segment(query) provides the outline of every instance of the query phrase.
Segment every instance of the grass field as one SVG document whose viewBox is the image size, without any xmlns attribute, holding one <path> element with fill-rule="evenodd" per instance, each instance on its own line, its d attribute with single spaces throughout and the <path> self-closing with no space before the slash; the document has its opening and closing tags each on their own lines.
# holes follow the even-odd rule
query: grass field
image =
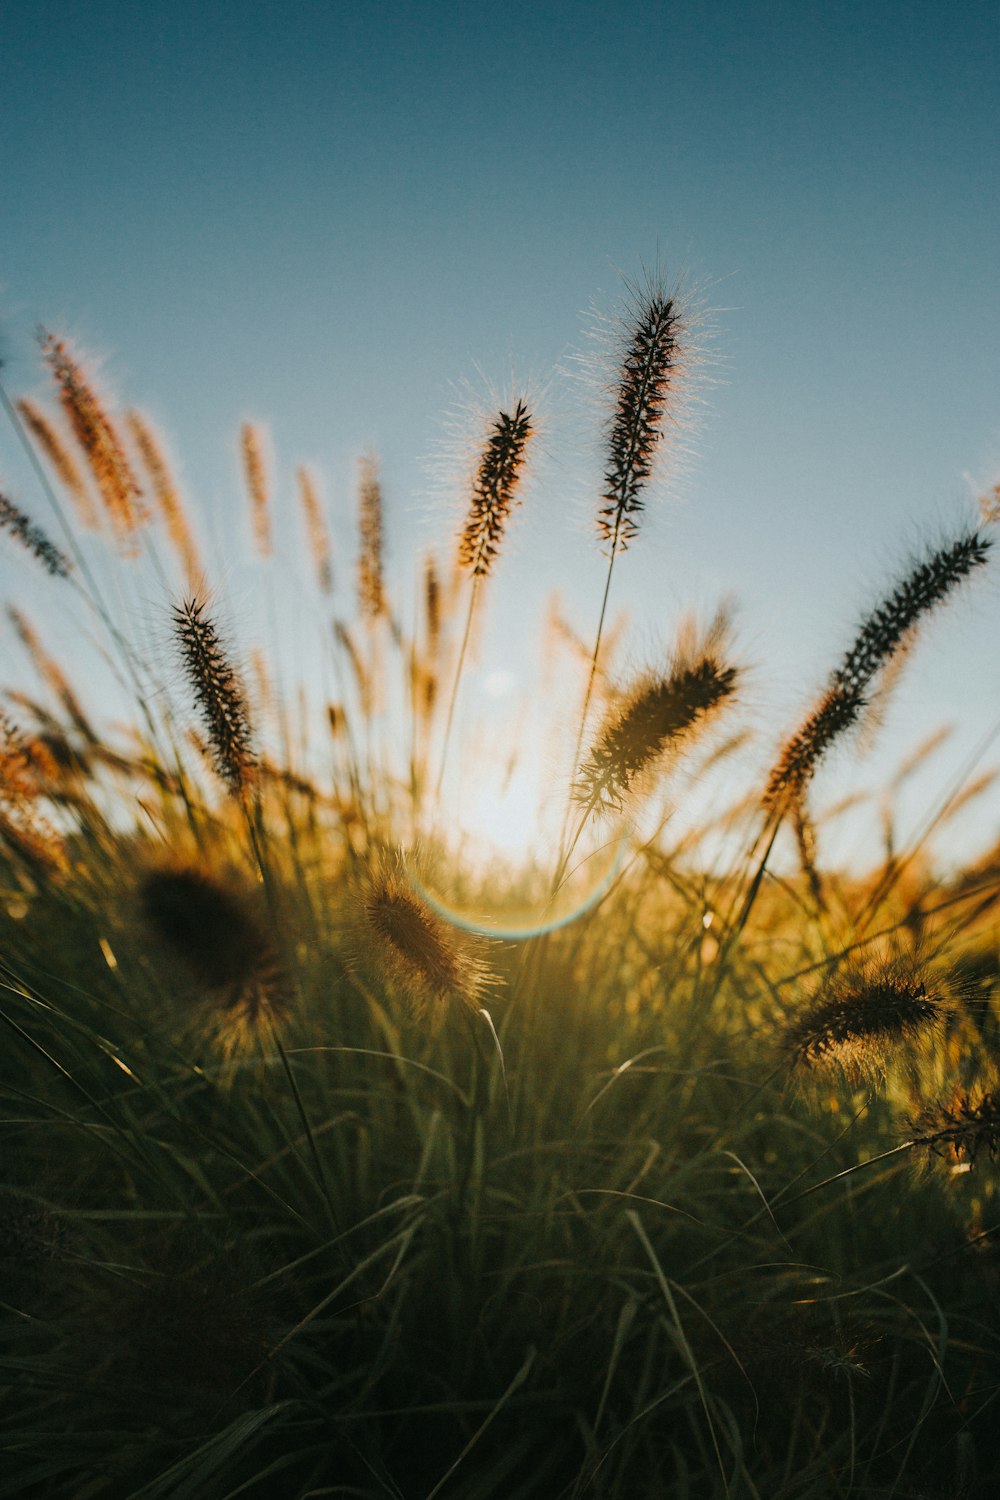
<svg viewBox="0 0 1000 1500">
<path fill-rule="evenodd" d="M 23 611 L 14 617 L 37 687 L 7 693 L 0 728 L 3 1178 L 0 1200 L 4 1497 L 394 1497 L 398 1500 L 848 1500 L 984 1500 L 1000 1487 L 1000 1273 L 995 1158 L 1000 1149 L 1000 849 L 945 875 L 919 842 L 854 871 L 828 867 L 813 781 L 829 750 L 848 755 L 929 616 L 988 569 L 996 496 L 891 580 L 833 666 L 819 662 L 798 722 L 775 733 L 769 774 L 748 784 L 730 714 L 748 690 L 728 619 L 679 626 L 673 649 L 643 675 L 622 675 L 610 622 L 616 560 L 640 533 L 686 353 L 684 306 L 652 283 L 630 297 L 608 389 L 604 473 L 595 476 L 595 517 L 609 572 L 596 641 L 557 631 L 538 650 L 560 653 L 562 774 L 543 848 L 476 861 L 476 826 L 450 827 L 441 810 L 493 774 L 470 748 L 464 688 L 536 429 L 527 397 L 487 418 L 469 471 L 464 525 L 419 565 L 412 625 L 400 622 L 384 564 L 384 508 L 374 459 L 361 465 L 355 613 L 331 587 L 331 540 L 315 479 L 297 476 L 325 670 L 300 690 L 242 654 L 200 564 L 194 526 L 148 422 L 110 409 L 75 352 L 46 337 L 51 408 L 5 396 L 10 437 L 32 454 L 33 493 L 3 498 L 0 523 L 48 601 L 81 610 L 132 723 L 92 702 L 86 671 L 57 663 Z M 266 560 L 276 525 L 265 444 L 250 426 L 241 435 L 253 544 Z M 159 582 L 153 652 L 124 625 L 138 567 Z M 676 826 L 656 810 L 708 779 L 722 791 L 714 812 Z M 972 779 L 951 789 L 942 817 L 986 786 Z"/>
</svg>

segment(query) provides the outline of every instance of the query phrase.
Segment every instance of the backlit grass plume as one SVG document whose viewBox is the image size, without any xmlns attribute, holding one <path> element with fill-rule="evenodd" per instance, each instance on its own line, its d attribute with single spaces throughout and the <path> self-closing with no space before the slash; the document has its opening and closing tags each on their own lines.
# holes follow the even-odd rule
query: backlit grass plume
<svg viewBox="0 0 1000 1500">
<path fill-rule="evenodd" d="M 71 564 L 61 551 L 52 543 L 42 528 L 36 524 L 7 497 L 0 492 L 0 530 L 5 530 L 18 541 L 25 550 L 37 559 L 51 576 L 65 578 L 70 576 Z"/>
<path fill-rule="evenodd" d="M 522 474 L 528 441 L 533 431 L 533 419 L 523 398 L 518 398 L 512 413 L 501 410 L 490 426 L 488 437 L 472 482 L 469 514 L 458 541 L 457 560 L 459 568 L 472 574 L 472 585 L 463 635 L 459 651 L 450 695 L 437 782 L 438 796 L 443 783 L 460 682 L 471 636 L 481 585 L 491 572 Z"/>
<path fill-rule="evenodd" d="M 781 1046 L 792 1069 L 810 1071 L 837 1067 L 851 1080 L 872 1079 L 882 1075 L 894 1050 L 939 1026 L 943 1007 L 939 998 L 929 992 L 921 973 L 899 962 L 847 971 L 822 987 L 800 1016 L 785 1026 Z"/>
<path fill-rule="evenodd" d="M 384 614 L 386 610 L 384 583 L 384 532 L 382 510 L 382 491 L 374 458 L 368 454 L 361 460 L 359 473 L 358 504 L 360 547 L 358 566 L 358 596 L 362 615 L 370 621 Z"/>
<path fill-rule="evenodd" d="M 145 468 L 170 541 L 183 568 L 188 588 L 195 591 L 204 576 L 189 518 L 159 441 L 146 419 L 138 411 L 130 411 L 126 418 L 131 435 Z"/>
<path fill-rule="evenodd" d="M 1000 1088 L 995 1088 L 977 1097 L 960 1092 L 947 1101 L 929 1105 L 911 1121 L 912 1145 L 933 1155 L 973 1166 L 979 1156 L 985 1154 L 994 1162 L 1000 1155 Z"/>
<path fill-rule="evenodd" d="M 679 749 L 703 728 L 736 691 L 738 670 L 723 658 L 724 621 L 719 619 L 698 651 L 680 650 L 665 674 L 649 673 L 613 708 L 580 770 L 574 791 L 575 799 L 589 811 L 621 810 L 629 796 L 668 751 Z"/>
<path fill-rule="evenodd" d="M 263 917 L 251 896 L 210 871 L 193 865 L 149 869 L 141 878 L 138 890 L 139 907 L 147 928 L 188 972 L 204 993 L 197 1019 L 228 1056 L 245 1049 L 266 1021 L 279 1019 L 286 1007 L 279 963 Z"/>
<path fill-rule="evenodd" d="M 683 318 L 676 298 L 654 285 L 638 297 L 619 376 L 615 410 L 608 434 L 607 457 L 598 521 L 599 532 L 612 554 L 625 548 L 637 532 L 638 519 L 644 507 L 643 492 L 651 476 L 657 452 L 663 438 L 670 388 L 677 374 Z"/>
<path fill-rule="evenodd" d="M 246 485 L 251 504 L 251 517 L 255 548 L 261 559 L 271 556 L 272 546 L 269 512 L 269 496 L 265 465 L 263 437 L 259 428 L 252 423 L 244 423 L 241 429 L 241 451 Z"/>
<path fill-rule="evenodd" d="M 831 677 L 822 698 L 798 731 L 787 741 L 769 777 L 764 800 L 769 808 L 781 810 L 801 795 L 828 749 L 840 735 L 857 723 L 868 702 L 870 691 L 879 671 L 888 665 L 925 615 L 947 598 L 954 588 L 987 560 L 993 542 L 978 531 L 968 531 L 921 560 L 865 619 L 855 641 Z"/>
<path fill-rule="evenodd" d="M 416 1017 L 427 1018 L 436 1029 L 454 1003 L 476 1014 L 481 1007 L 481 996 L 493 977 L 483 958 L 483 942 L 445 922 L 414 890 L 401 864 L 384 857 L 373 869 L 363 903 L 364 918 L 375 942 L 370 952 L 376 963 L 406 996 Z"/>
<path fill-rule="evenodd" d="M 328 595 L 332 590 L 333 585 L 330 538 L 315 481 L 307 468 L 299 467 L 296 474 L 302 508 L 306 526 L 309 549 L 321 591 Z"/>
<path fill-rule="evenodd" d="M 134 535 L 147 518 L 141 499 L 141 489 L 116 429 L 102 402 L 63 342 L 43 331 L 41 342 L 43 355 L 55 380 L 60 401 L 104 503 L 117 538 L 126 552 L 135 552 Z"/>
<path fill-rule="evenodd" d="M 45 414 L 30 400 L 23 398 L 17 401 L 16 408 L 28 431 L 73 502 L 78 521 L 85 530 L 97 530 L 99 518 L 82 472 L 60 436 Z"/>
<path fill-rule="evenodd" d="M 477 578 L 486 577 L 493 567 L 503 532 L 516 498 L 516 493 L 523 469 L 528 443 L 533 431 L 533 419 L 523 398 L 519 398 L 512 412 L 501 410 L 491 425 L 488 438 L 473 480 L 468 518 L 459 539 L 459 564 Z"/>
<path fill-rule="evenodd" d="M 253 738 L 243 687 L 222 643 L 215 624 L 207 614 L 206 601 L 192 596 L 173 610 L 174 630 L 180 646 L 186 676 L 197 702 L 208 737 L 216 770 L 233 792 L 242 792 L 247 788 L 254 770 Z"/>
</svg>

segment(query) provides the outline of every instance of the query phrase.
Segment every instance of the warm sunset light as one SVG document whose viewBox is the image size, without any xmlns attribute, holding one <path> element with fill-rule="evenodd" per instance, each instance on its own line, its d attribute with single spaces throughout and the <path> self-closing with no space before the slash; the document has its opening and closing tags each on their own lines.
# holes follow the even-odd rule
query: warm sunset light
<svg viewBox="0 0 1000 1500">
<path fill-rule="evenodd" d="M 1000 29 L 994 6 L 740 0 L 463 5 L 9 0 L 3 11 L 5 216 L 0 296 L 0 1496 L 32 1500 L 995 1500 L 1000 1493 L 1000 668 L 997 655 L 1000 551 Z"/>
</svg>

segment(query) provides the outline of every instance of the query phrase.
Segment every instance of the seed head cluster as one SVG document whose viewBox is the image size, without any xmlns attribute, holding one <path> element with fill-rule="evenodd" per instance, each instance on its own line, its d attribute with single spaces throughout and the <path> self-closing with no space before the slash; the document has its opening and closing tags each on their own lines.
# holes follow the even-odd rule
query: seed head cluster
<svg viewBox="0 0 1000 1500">
<path fill-rule="evenodd" d="M 506 523 L 516 499 L 516 493 L 523 471 L 528 443 L 533 431 L 533 420 L 524 400 L 519 399 L 512 413 L 501 411 L 494 421 L 473 482 L 469 516 L 459 539 L 459 563 L 476 577 L 486 577 L 492 569 Z"/>
<path fill-rule="evenodd" d="M 233 792 L 245 791 L 251 779 L 255 764 L 249 715 L 242 685 L 221 641 L 215 624 L 207 615 L 205 601 L 191 597 L 173 610 L 174 628 L 180 646 L 187 679 L 197 701 L 208 736 L 216 769 Z"/>
<path fill-rule="evenodd" d="M 677 370 L 682 315 L 675 299 L 655 290 L 643 299 L 635 319 L 622 365 L 615 412 L 608 438 L 608 456 L 598 521 L 601 538 L 610 545 L 612 554 L 625 549 L 637 530 L 637 519 L 643 509 L 642 492 L 649 479 L 661 440 L 670 387 Z"/>
</svg>

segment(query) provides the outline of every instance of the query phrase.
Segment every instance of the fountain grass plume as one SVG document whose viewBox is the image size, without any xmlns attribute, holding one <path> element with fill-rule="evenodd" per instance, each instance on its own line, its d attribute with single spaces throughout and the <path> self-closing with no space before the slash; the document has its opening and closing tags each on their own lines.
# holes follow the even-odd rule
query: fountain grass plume
<svg viewBox="0 0 1000 1500">
<path fill-rule="evenodd" d="M 928 991 L 925 979 L 915 967 L 900 960 L 882 964 L 871 964 L 839 974 L 816 994 L 799 1017 L 790 1021 L 782 1032 L 781 1047 L 789 1066 L 796 1071 L 823 1071 L 837 1066 L 850 1080 L 874 1079 L 882 1076 L 895 1049 L 941 1026 L 943 1011 L 941 999 Z"/>
<path fill-rule="evenodd" d="M 67 557 L 53 544 L 43 529 L 35 523 L 6 496 L 0 492 L 0 530 L 5 530 L 54 577 L 66 578 L 70 576 L 72 565 Z"/>
<path fill-rule="evenodd" d="M 575 800 L 591 811 L 621 810 L 629 796 L 669 750 L 679 748 L 704 727 L 736 690 L 738 671 L 711 651 L 694 661 L 675 663 L 666 674 L 649 674 L 613 709 L 580 770 L 574 790 Z"/>
<path fill-rule="evenodd" d="M 519 397 L 511 413 L 502 409 L 493 421 L 472 484 L 468 518 L 459 538 L 458 557 L 460 565 L 478 579 L 488 576 L 494 565 L 504 530 L 516 497 L 525 462 L 528 443 L 534 429 L 533 418 L 523 397 Z"/>
<path fill-rule="evenodd" d="M 970 530 L 919 560 L 880 604 L 867 615 L 854 642 L 832 675 L 820 700 L 797 732 L 786 742 L 768 780 L 764 798 L 767 809 L 781 812 L 801 796 L 831 745 L 861 718 L 877 675 L 910 640 L 921 619 L 946 599 L 956 586 L 986 562 L 993 541 L 977 530 Z"/>
<path fill-rule="evenodd" d="M 460 930 L 440 917 L 414 889 L 401 858 L 383 854 L 373 863 L 362 905 L 370 938 L 365 947 L 379 968 L 403 992 L 415 1017 L 428 1020 L 433 1030 L 438 1028 L 453 1005 L 478 1014 L 484 992 L 495 979 L 484 958 L 485 941 Z"/>
<path fill-rule="evenodd" d="M 669 294 L 660 286 L 652 283 L 642 292 L 632 289 L 635 306 L 620 369 L 614 411 L 607 435 L 607 456 L 598 519 L 599 534 L 613 555 L 625 549 L 638 530 L 638 518 L 644 509 L 644 496 L 664 434 L 669 398 L 681 357 L 684 320 L 676 294 Z"/>
<path fill-rule="evenodd" d="M 187 970 L 203 992 L 196 1019 L 227 1057 L 245 1051 L 266 1025 L 280 1019 L 288 1005 L 279 962 L 264 918 L 253 896 L 204 867 L 183 864 L 145 870 L 138 885 L 138 903 L 146 928 Z"/>
<path fill-rule="evenodd" d="M 255 549 L 261 558 L 266 559 L 272 554 L 272 542 L 269 509 L 269 497 L 264 450 L 264 439 L 260 427 L 247 421 L 241 428 L 240 443 L 245 482 L 251 505 L 251 517 Z"/>
<path fill-rule="evenodd" d="M 309 550 L 315 568 L 320 589 L 324 595 L 330 595 L 333 587 L 330 538 L 316 484 L 312 475 L 306 467 L 300 466 L 296 472 L 300 500 L 306 527 Z"/>
<path fill-rule="evenodd" d="M 189 518 L 171 472 L 161 444 L 146 418 L 134 409 L 126 414 L 126 423 L 146 471 L 170 541 L 181 564 L 189 590 L 196 592 L 204 575 Z"/>
<path fill-rule="evenodd" d="M 382 491 L 375 460 L 372 455 L 364 455 L 359 464 L 358 509 L 360 548 L 358 563 L 358 595 L 361 615 L 370 622 L 387 612 L 384 582 L 384 532 Z"/>
<path fill-rule="evenodd" d="M 40 335 L 43 356 L 55 380 L 60 401 L 101 496 L 122 550 L 130 555 L 136 551 L 135 534 L 148 517 L 141 500 L 141 489 L 119 435 L 107 410 L 65 343 L 43 330 Z"/>
<path fill-rule="evenodd" d="M 16 401 L 16 409 L 40 451 L 44 454 L 56 476 L 72 500 L 79 524 L 86 530 L 96 530 L 100 522 L 93 500 L 81 471 L 62 439 L 45 414 L 32 402 L 25 397 Z"/>
<path fill-rule="evenodd" d="M 206 600 L 191 596 L 173 609 L 173 621 L 186 676 L 200 710 L 217 772 L 233 793 L 244 793 L 250 784 L 256 763 L 252 748 L 253 739 L 244 689 L 226 651 L 216 626 L 207 613 Z"/>
<path fill-rule="evenodd" d="M 1000 1086 L 977 1096 L 959 1091 L 949 1099 L 928 1105 L 910 1121 L 911 1145 L 935 1156 L 974 1166 L 979 1156 L 987 1154 L 992 1162 L 1000 1156 Z"/>
</svg>

